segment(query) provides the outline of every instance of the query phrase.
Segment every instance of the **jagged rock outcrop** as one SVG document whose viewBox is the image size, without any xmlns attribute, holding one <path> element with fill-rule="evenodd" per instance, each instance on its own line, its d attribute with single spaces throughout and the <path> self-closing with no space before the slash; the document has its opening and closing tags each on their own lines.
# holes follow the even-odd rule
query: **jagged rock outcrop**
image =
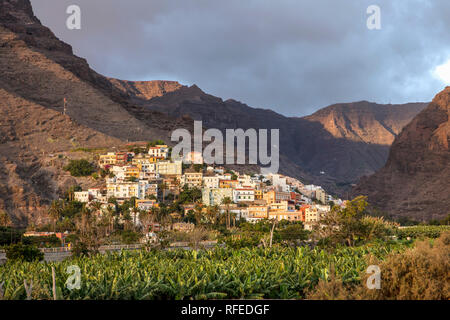
<svg viewBox="0 0 450 320">
<path fill-rule="evenodd" d="M 184 86 L 179 83 L 175 81 L 153 80 L 155 81 L 131 81 L 109 78 L 114 87 L 118 89 L 125 94 L 130 96 L 132 98 L 136 98 L 144 100 L 148 100 L 153 98 L 162 96 L 166 94 L 180 89 Z"/>
<path fill-rule="evenodd" d="M 392 145 L 387 163 L 384 167 L 372 176 L 363 178 L 353 192 L 355 195 L 359 194 L 368 195 L 370 202 L 379 209 L 393 216 L 403 216 L 413 218 L 417 220 L 426 220 L 443 218 L 450 213 L 450 153 L 449 149 L 450 139 L 450 124 L 449 120 L 450 108 L 450 88 L 449 86 L 433 99 L 426 109 L 419 113 L 403 130 Z"/>
</svg>

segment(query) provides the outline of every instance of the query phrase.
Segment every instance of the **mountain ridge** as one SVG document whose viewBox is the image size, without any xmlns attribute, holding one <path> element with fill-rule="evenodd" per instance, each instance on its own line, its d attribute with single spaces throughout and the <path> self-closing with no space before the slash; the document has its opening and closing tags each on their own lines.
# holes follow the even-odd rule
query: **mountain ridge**
<svg viewBox="0 0 450 320">
<path fill-rule="evenodd" d="M 448 191 L 450 187 L 450 152 L 449 148 L 450 142 L 450 87 L 446 87 L 443 91 L 436 95 L 432 102 L 407 125 L 397 137 L 392 145 L 386 165 L 374 174 L 368 177 L 363 177 L 353 192 L 354 195 L 367 195 L 373 205 L 384 212 L 397 217 L 402 216 L 420 220 L 441 219 L 450 213 L 450 195 Z"/>
<path fill-rule="evenodd" d="M 280 129 L 280 152 L 286 156 L 282 162 L 282 167 L 293 167 L 294 164 L 303 169 L 296 175 L 312 183 L 323 184 L 328 190 L 342 195 L 342 186 L 346 184 L 346 190 L 362 176 L 371 174 L 383 166 L 387 158 L 390 144 L 405 125 L 421 110 L 426 107 L 427 103 L 411 103 L 399 105 L 382 105 L 365 101 L 353 103 L 343 103 L 331 105 L 305 117 L 286 117 L 269 109 L 254 108 L 233 99 L 224 100 L 204 92 L 196 86 L 185 86 L 164 95 L 141 101 L 142 106 L 165 114 L 172 117 L 188 115 L 195 120 L 202 120 L 205 127 L 224 130 L 228 128 L 240 128 L 244 129 L 255 128 Z"/>
</svg>

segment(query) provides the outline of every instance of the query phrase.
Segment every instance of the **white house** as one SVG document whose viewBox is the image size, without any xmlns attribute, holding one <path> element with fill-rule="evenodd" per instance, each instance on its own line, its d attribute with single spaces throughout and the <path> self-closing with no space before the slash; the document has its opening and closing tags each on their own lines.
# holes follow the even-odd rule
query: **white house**
<svg viewBox="0 0 450 320">
<path fill-rule="evenodd" d="M 251 202 L 255 200 L 255 190 L 252 188 L 237 188 L 233 190 L 233 201 L 237 203 L 242 202 Z"/>
</svg>

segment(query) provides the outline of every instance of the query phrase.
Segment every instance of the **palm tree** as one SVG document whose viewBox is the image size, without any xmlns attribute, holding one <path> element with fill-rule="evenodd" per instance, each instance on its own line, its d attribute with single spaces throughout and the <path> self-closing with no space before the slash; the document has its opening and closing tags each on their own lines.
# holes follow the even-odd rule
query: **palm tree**
<svg viewBox="0 0 450 320">
<path fill-rule="evenodd" d="M 110 205 L 108 205 L 107 210 L 107 215 L 109 220 L 110 226 L 110 233 L 113 233 L 114 231 L 114 216 L 115 212 L 114 208 Z"/>
<path fill-rule="evenodd" d="M 91 213 L 92 213 L 90 209 L 85 207 L 81 213 L 81 215 L 78 221 L 78 228 L 81 234 L 85 234 L 86 233 L 91 221 Z"/>
<path fill-rule="evenodd" d="M 0 226 L 2 226 L 6 227 L 11 224 L 11 220 L 9 216 L 4 210 L 0 211 Z"/>
<path fill-rule="evenodd" d="M 100 215 L 102 207 L 102 203 L 101 203 L 97 201 L 91 203 L 92 208 L 94 209 L 97 214 L 97 216 Z"/>
<path fill-rule="evenodd" d="M 128 230 L 129 225 L 131 220 L 132 220 L 131 216 L 128 211 L 123 214 L 123 218 L 124 222 L 125 230 Z"/>
<path fill-rule="evenodd" d="M 200 224 L 202 220 L 203 215 L 202 213 L 202 209 L 203 209 L 201 204 L 197 203 L 194 208 L 194 213 L 197 223 Z"/>
<path fill-rule="evenodd" d="M 206 216 L 208 220 L 209 223 L 214 224 L 216 217 L 216 213 L 213 206 L 208 206 L 207 209 Z"/>
<path fill-rule="evenodd" d="M 163 202 L 165 202 L 165 194 L 168 187 L 166 183 L 164 182 L 163 182 L 158 185 L 158 189 L 162 190 L 163 194 Z"/>
<path fill-rule="evenodd" d="M 146 234 L 148 231 L 149 226 L 151 218 L 151 217 L 149 212 L 145 210 L 140 210 L 139 215 L 139 219 L 143 226 L 143 230 Z"/>
<path fill-rule="evenodd" d="M 229 229 L 231 224 L 230 217 L 230 212 L 229 208 L 232 201 L 230 197 L 224 197 L 222 200 L 222 204 L 226 206 L 226 225 L 227 229 Z"/>
<path fill-rule="evenodd" d="M 62 209 L 63 209 L 60 201 L 56 200 L 53 200 L 51 206 L 49 210 L 49 214 L 53 221 L 53 231 L 56 232 L 56 223 L 60 218 L 62 214 Z"/>
</svg>

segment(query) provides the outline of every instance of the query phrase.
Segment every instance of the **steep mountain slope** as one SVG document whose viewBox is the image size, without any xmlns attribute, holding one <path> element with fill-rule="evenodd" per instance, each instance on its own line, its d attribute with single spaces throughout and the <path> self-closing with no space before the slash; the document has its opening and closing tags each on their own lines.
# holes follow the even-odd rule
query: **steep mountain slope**
<svg viewBox="0 0 450 320">
<path fill-rule="evenodd" d="M 182 85 L 175 81 L 165 81 L 161 80 L 147 81 L 131 81 L 108 78 L 114 87 L 118 89 L 125 94 L 129 95 L 132 97 L 140 99 L 147 100 L 151 99 L 155 97 L 159 97 L 182 88 Z"/>
<path fill-rule="evenodd" d="M 383 145 L 391 145 L 395 138 L 406 124 L 408 124 L 414 116 L 427 106 L 423 103 L 412 103 L 400 105 L 382 105 L 365 101 L 360 102 L 344 104 L 336 104 L 322 109 L 311 115 L 304 118 L 310 121 L 320 122 L 326 130 L 332 134 L 334 138 L 343 138 L 348 140 Z"/>
<path fill-rule="evenodd" d="M 310 171 L 324 171 L 338 178 L 338 182 L 343 185 L 356 182 L 362 176 L 372 174 L 386 163 L 390 145 L 405 125 L 409 123 L 414 116 L 426 107 L 427 103 L 412 103 L 400 105 L 382 105 L 365 101 L 355 103 L 337 104 L 320 110 L 310 116 L 302 118 L 308 121 L 320 124 L 327 134 L 322 133 L 311 138 L 308 142 L 312 148 L 316 148 L 317 152 L 307 161 Z"/>
<path fill-rule="evenodd" d="M 63 97 L 68 98 L 68 106 L 67 113 L 73 119 L 92 128 L 119 138 L 134 140 L 140 140 L 144 137 L 153 136 L 166 136 L 168 130 L 173 129 L 174 121 L 161 114 L 147 111 L 133 103 L 128 96 L 111 84 L 110 80 L 98 74 L 90 68 L 86 60 L 73 55 L 72 48 L 67 44 L 61 41 L 47 28 L 43 26 L 33 14 L 31 6 L 28 0 L 0 0 L 0 43 L 2 50 L 0 65 L 2 86 L 6 89 L 42 105 L 63 112 Z"/>
<path fill-rule="evenodd" d="M 252 108 L 235 100 L 224 100 L 205 93 L 195 85 L 188 87 L 183 87 L 158 97 L 141 101 L 143 106 L 155 111 L 164 112 L 168 115 L 177 117 L 187 114 L 194 119 L 203 121 L 203 126 L 222 129 L 231 128 L 257 128 L 280 129 L 280 151 L 282 155 L 281 171 L 287 170 L 295 176 L 325 186 L 329 191 L 342 194 L 363 175 L 372 174 L 384 165 L 388 155 L 389 146 L 400 131 L 419 111 L 426 107 L 426 103 L 415 103 L 400 105 L 381 105 L 364 101 L 355 103 L 335 105 L 322 109 L 310 116 L 302 118 L 288 118 L 269 110 Z"/>
<path fill-rule="evenodd" d="M 26 224 L 30 217 L 35 216 L 39 218 L 51 200 L 58 198 L 62 192 L 77 182 L 61 170 L 67 154 L 72 148 L 107 147 L 117 146 L 129 141 L 159 139 L 168 140 L 171 131 L 176 127 L 193 125 L 182 119 L 172 119 L 161 113 L 146 110 L 132 102 L 129 96 L 111 84 L 110 80 L 92 71 L 84 59 L 74 56 L 71 47 L 58 39 L 54 35 L 48 28 L 44 27 L 34 15 L 29 0 L 0 0 L 0 210 L 5 210 L 12 215 L 15 223 Z M 67 98 L 67 110 L 64 116 L 63 98 Z"/>
<path fill-rule="evenodd" d="M 368 195 L 370 202 L 380 209 L 394 216 L 404 216 L 413 217 L 419 220 L 426 220 L 442 218 L 450 213 L 450 154 L 449 150 L 450 138 L 450 124 L 449 120 L 450 108 L 450 87 L 448 87 L 436 96 L 426 109 L 419 113 L 403 130 L 392 145 L 387 163 L 382 169 L 372 176 L 363 178 L 355 189 L 353 194 L 361 194 Z"/>
</svg>

